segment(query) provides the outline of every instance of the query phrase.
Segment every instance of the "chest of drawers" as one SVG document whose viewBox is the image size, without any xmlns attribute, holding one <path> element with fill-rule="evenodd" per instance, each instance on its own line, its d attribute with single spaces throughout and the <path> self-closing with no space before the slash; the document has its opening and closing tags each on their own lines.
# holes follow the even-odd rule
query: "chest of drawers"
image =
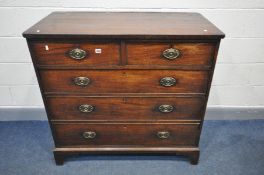
<svg viewBox="0 0 264 175">
<path fill-rule="evenodd" d="M 77 12 L 54 12 L 24 32 L 23 35 L 27 40 L 53 136 L 55 144 L 54 156 L 57 164 L 61 165 L 67 156 L 79 154 L 106 154 L 110 153 L 121 154 L 137 153 L 184 155 L 188 157 L 192 164 L 197 164 L 199 157 L 199 140 L 219 44 L 224 35 L 221 31 L 199 14 L 195 13 L 99 13 Z"/>
</svg>

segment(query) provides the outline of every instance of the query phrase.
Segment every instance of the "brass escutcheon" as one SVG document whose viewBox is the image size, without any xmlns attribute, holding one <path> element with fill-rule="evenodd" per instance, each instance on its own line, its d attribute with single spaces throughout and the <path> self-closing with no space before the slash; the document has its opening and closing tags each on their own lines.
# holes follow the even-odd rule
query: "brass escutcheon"
<svg viewBox="0 0 264 175">
<path fill-rule="evenodd" d="M 168 131 L 161 131 L 157 132 L 157 134 L 158 138 L 162 139 L 166 139 L 169 138 L 170 134 Z"/>
<path fill-rule="evenodd" d="M 69 51 L 69 56 L 74 59 L 79 60 L 85 58 L 87 54 L 86 51 L 78 48 L 76 48 Z"/>
<path fill-rule="evenodd" d="M 94 110 L 94 106 L 87 104 L 83 104 L 79 106 L 79 111 L 85 113 L 89 113 L 93 111 Z"/>
<path fill-rule="evenodd" d="M 176 83 L 176 79 L 172 77 L 165 77 L 161 79 L 160 80 L 160 85 L 165 86 L 163 87 L 167 87 L 174 86 Z"/>
<path fill-rule="evenodd" d="M 167 50 L 163 51 L 163 55 L 166 59 L 171 60 L 173 60 L 179 57 L 180 55 L 180 51 L 178 49 L 172 48 L 168 48 L 170 49 L 165 49 Z"/>
<path fill-rule="evenodd" d="M 92 139 L 96 137 L 96 133 L 92 131 L 85 131 L 87 132 L 83 132 L 83 134 L 82 134 L 85 139 Z"/>
<path fill-rule="evenodd" d="M 165 113 L 169 113 L 173 111 L 174 109 L 175 108 L 171 105 L 169 105 L 163 104 L 165 105 L 160 105 L 158 109 L 159 109 L 160 112 Z"/>
<path fill-rule="evenodd" d="M 74 77 L 74 81 L 75 85 L 82 86 L 86 86 L 90 83 L 90 79 L 87 77 L 76 77 L 75 79 Z"/>
</svg>

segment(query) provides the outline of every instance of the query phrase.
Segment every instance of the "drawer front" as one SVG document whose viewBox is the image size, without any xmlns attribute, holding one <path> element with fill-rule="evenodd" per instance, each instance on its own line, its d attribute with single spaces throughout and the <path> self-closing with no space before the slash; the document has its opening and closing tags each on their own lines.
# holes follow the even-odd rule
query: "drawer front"
<svg viewBox="0 0 264 175">
<path fill-rule="evenodd" d="M 127 60 L 128 64 L 133 65 L 168 65 L 166 66 L 173 65 L 211 65 L 212 60 L 214 56 L 215 48 L 215 43 L 177 43 L 173 44 L 167 43 L 128 43 L 126 47 L 127 51 Z"/>
<path fill-rule="evenodd" d="M 198 138 L 199 132 L 199 124 L 108 124 L 77 124 L 69 123 L 67 124 L 54 124 L 54 131 L 56 139 L 56 146 L 84 146 L 107 145 L 130 145 L 153 146 L 187 146 L 197 146 L 196 143 Z"/>
<path fill-rule="evenodd" d="M 117 97 L 54 97 L 48 97 L 47 100 L 48 106 L 51 116 L 53 120 L 127 120 L 131 121 L 136 120 L 175 120 L 179 119 L 188 120 L 201 120 L 201 113 L 203 110 L 204 102 L 204 98 L 200 98 L 180 97 L 175 98 L 165 97 L 161 98 L 151 97 L 125 97 L 123 98 Z"/>
<path fill-rule="evenodd" d="M 100 43 L 96 42 L 92 43 L 55 43 L 49 42 L 45 43 L 41 42 L 39 43 L 33 43 L 31 46 L 36 59 L 36 63 L 40 65 L 114 65 L 119 64 L 120 56 L 120 45 L 117 43 Z"/>
<path fill-rule="evenodd" d="M 83 93 L 205 93 L 207 85 L 209 72 L 205 71 L 189 71 L 167 70 L 98 70 L 90 71 L 76 70 L 40 70 L 40 77 L 45 92 L 60 92 Z"/>
</svg>

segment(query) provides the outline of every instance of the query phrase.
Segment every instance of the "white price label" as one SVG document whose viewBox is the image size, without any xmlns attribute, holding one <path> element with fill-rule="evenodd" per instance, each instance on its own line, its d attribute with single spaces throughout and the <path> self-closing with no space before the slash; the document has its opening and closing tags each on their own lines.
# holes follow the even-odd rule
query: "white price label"
<svg viewBox="0 0 264 175">
<path fill-rule="evenodd" d="M 102 53 L 102 49 L 95 49 L 95 53 L 100 54 Z"/>
</svg>

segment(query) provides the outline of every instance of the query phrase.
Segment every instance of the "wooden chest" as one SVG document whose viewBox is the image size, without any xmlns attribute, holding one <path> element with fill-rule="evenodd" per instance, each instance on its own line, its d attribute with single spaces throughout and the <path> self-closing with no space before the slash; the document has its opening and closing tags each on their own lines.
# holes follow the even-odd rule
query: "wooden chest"
<svg viewBox="0 0 264 175">
<path fill-rule="evenodd" d="M 55 144 L 54 156 L 57 164 L 61 166 L 66 156 L 84 153 L 92 154 L 97 153 L 103 154 L 110 153 L 120 154 L 139 153 L 175 154 L 188 156 L 192 164 L 197 164 L 199 157 L 199 140 L 218 49 L 220 41 L 225 35 L 201 15 L 196 13 L 99 13 L 77 12 L 54 12 L 23 33 L 23 35 L 27 40 L 50 124 Z"/>
</svg>

